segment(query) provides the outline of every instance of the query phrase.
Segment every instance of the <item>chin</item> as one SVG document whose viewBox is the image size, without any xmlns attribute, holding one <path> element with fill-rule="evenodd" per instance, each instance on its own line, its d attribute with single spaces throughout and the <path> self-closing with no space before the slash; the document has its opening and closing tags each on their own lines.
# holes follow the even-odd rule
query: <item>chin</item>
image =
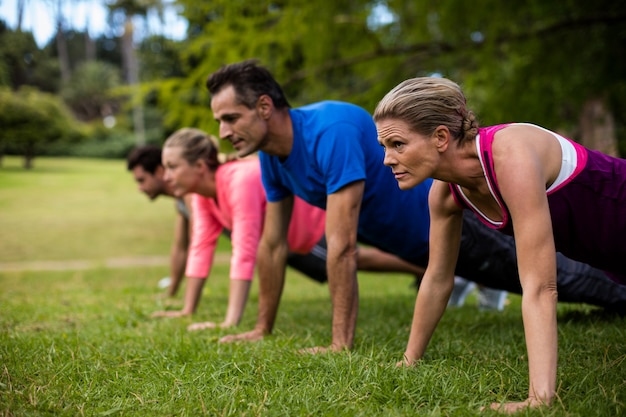
<svg viewBox="0 0 626 417">
<path fill-rule="evenodd" d="M 406 181 L 398 181 L 398 187 L 402 190 L 407 190 L 413 187 L 415 185 L 410 183 Z"/>
</svg>

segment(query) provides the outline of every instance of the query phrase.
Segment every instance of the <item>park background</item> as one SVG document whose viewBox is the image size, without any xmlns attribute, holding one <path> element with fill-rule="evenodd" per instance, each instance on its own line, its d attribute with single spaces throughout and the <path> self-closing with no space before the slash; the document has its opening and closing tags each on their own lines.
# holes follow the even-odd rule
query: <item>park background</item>
<svg viewBox="0 0 626 417">
<path fill-rule="evenodd" d="M 67 4 L 92 3 L 98 0 L 16 0 L 15 8 L 46 7 L 56 32 L 48 42 L 38 42 L 30 29 L 0 21 L 0 406 L 2 415 L 474 415 L 488 402 L 526 397 L 527 376 L 519 298 L 513 295 L 504 313 L 478 312 L 474 302 L 445 314 L 422 365 L 410 370 L 394 369 L 406 345 L 415 295 L 411 276 L 360 274 L 361 305 L 355 351 L 349 354 L 309 357 L 296 354 L 297 349 L 330 342 L 330 303 L 327 289 L 290 270 L 274 336 L 260 344 L 222 346 L 216 340 L 228 332 L 187 333 L 186 326 L 194 320 L 215 320 L 223 315 L 227 298 L 227 264 L 217 264 L 195 319 L 150 320 L 151 311 L 182 304 L 181 296 L 167 305 L 155 283 L 165 274 L 175 215 L 172 202 L 162 198 L 150 203 L 138 192 L 124 164 L 125 154 L 139 143 L 161 143 L 175 129 L 189 125 L 217 133 L 204 83 L 208 74 L 227 63 L 255 57 L 273 72 L 294 107 L 323 99 L 349 100 L 372 112 L 379 98 L 402 80 L 416 76 L 446 76 L 460 83 L 483 125 L 514 121 L 532 122 L 554 129 L 588 146 L 619 156 L 626 152 L 626 3 L 610 1 L 391 1 L 191 1 L 126 0 L 97 2 L 107 9 L 105 31 L 94 33 L 89 25 L 75 25 Z M 625 320 L 589 306 L 559 305 L 559 399 L 551 410 L 528 411 L 527 415 L 618 416 L 626 412 Z M 185 34 L 173 36 L 167 29 L 166 10 L 187 22 Z M 241 329 L 254 326 L 257 290 L 255 282 Z M 228 242 L 221 242 L 220 252 L 228 253 Z"/>
</svg>

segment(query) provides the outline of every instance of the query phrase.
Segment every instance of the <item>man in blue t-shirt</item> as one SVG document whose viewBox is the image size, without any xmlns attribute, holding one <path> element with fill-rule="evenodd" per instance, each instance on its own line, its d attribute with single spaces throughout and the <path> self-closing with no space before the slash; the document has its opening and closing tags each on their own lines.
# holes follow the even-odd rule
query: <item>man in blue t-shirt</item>
<svg viewBox="0 0 626 417">
<path fill-rule="evenodd" d="M 211 107 L 219 128 L 220 137 L 231 142 L 240 157 L 259 151 L 263 181 L 268 200 L 264 230 L 258 251 L 259 295 L 259 315 L 254 330 L 237 335 L 225 336 L 221 341 L 258 340 L 270 333 L 273 327 L 283 286 L 287 253 L 287 232 L 295 195 L 316 206 L 326 209 L 327 271 L 333 308 L 332 343 L 329 347 L 313 347 L 310 352 L 352 348 L 358 307 L 358 289 L 356 271 L 357 240 L 372 245 L 419 266 L 427 264 L 429 224 L 428 195 L 432 179 L 406 191 L 401 191 L 389 168 L 383 165 L 384 151 L 377 141 L 377 131 L 370 114 L 360 107 L 347 103 L 328 101 L 291 109 L 280 87 L 267 70 L 251 60 L 223 67 L 208 78 L 207 86 L 211 94 Z M 490 287 L 521 293 L 513 240 L 489 229 L 472 216 L 465 216 L 460 252 L 456 270 L 457 274 Z M 587 280 L 580 279 L 598 273 L 585 265 L 581 270 L 579 266 L 566 270 L 559 268 L 559 294 L 580 301 L 590 301 L 581 286 L 591 287 L 604 280 L 610 285 L 611 280 L 604 276 Z M 626 290 L 619 302 L 626 300 Z"/>
</svg>

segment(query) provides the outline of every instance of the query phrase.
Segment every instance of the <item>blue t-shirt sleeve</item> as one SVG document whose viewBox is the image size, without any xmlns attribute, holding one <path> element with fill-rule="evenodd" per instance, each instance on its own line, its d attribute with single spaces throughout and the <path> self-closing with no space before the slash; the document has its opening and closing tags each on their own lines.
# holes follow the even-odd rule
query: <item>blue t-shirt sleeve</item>
<svg viewBox="0 0 626 417">
<path fill-rule="evenodd" d="M 331 194 L 337 191 L 343 187 L 355 181 L 366 179 L 365 164 L 365 160 L 361 141 L 366 140 L 362 131 L 356 126 L 348 122 L 342 122 L 334 124 L 323 132 L 318 142 L 318 145 L 315 153 L 320 172 L 322 173 L 326 187 L 326 193 Z"/>
</svg>

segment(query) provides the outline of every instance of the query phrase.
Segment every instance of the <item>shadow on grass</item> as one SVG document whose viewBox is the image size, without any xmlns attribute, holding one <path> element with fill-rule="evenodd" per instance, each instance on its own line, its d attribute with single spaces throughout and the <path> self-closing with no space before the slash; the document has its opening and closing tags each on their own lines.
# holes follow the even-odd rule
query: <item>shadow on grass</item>
<svg viewBox="0 0 626 417">
<path fill-rule="evenodd" d="M 606 309 L 584 306 L 579 306 L 581 307 L 568 309 L 558 313 L 558 319 L 560 323 L 583 324 L 591 324 L 600 322 L 605 323 L 614 323 L 623 322 L 626 317 L 625 311 L 617 311 Z"/>
</svg>

